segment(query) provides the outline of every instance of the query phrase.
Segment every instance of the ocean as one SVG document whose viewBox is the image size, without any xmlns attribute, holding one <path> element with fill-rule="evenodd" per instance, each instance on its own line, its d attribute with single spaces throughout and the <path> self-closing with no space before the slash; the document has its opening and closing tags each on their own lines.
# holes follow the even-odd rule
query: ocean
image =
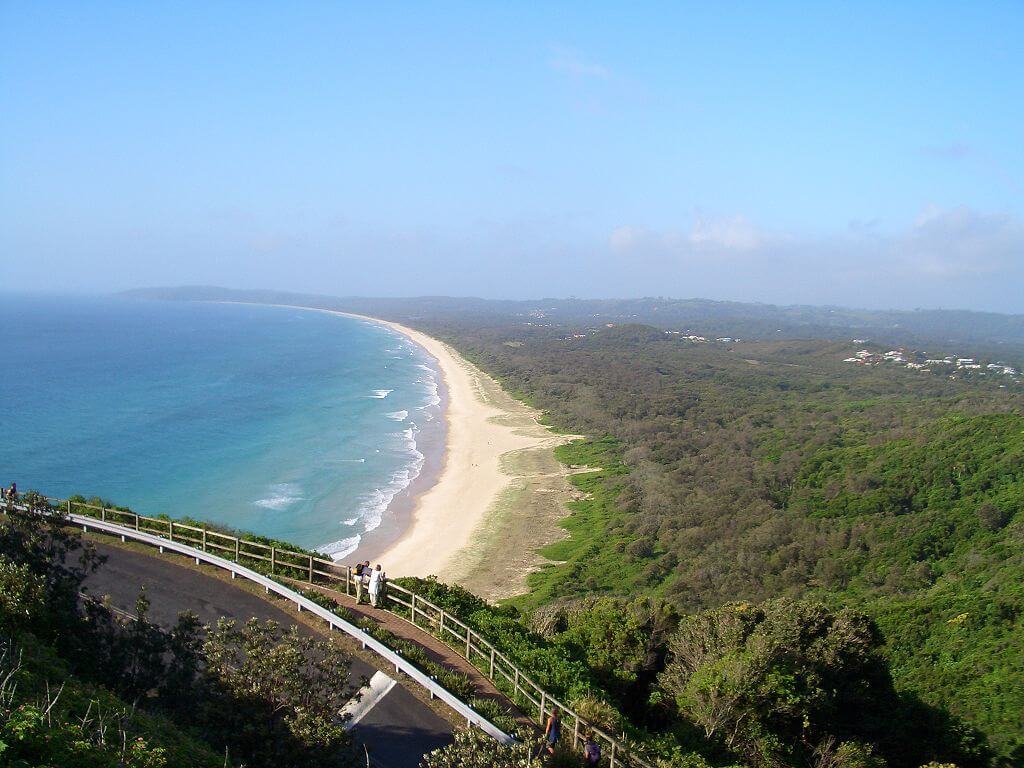
<svg viewBox="0 0 1024 768">
<path fill-rule="evenodd" d="M 129 299 L 6 295 L 0 297 L 0 415 L 5 437 L 0 442 L 0 483 L 61 497 L 75 493 L 102 498 L 144 514 L 163 513 L 212 521 L 318 549 L 339 559 L 352 552 L 364 535 L 380 526 L 395 498 L 405 494 L 424 468 L 424 450 L 442 450 L 444 425 L 438 373 L 433 358 L 402 335 L 386 327 L 359 319 L 283 307 L 138 301 Z"/>
</svg>

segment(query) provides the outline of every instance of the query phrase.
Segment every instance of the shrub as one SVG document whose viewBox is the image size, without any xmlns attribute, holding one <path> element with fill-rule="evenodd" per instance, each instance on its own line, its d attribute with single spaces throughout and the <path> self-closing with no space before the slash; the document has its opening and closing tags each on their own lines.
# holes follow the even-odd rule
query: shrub
<svg viewBox="0 0 1024 768">
<path fill-rule="evenodd" d="M 504 746 L 478 731 L 469 729 L 456 731 L 454 742 L 443 748 L 431 752 L 424 756 L 420 764 L 421 768 L 520 768 L 531 764 L 530 746 L 523 741 L 510 746 Z"/>
<path fill-rule="evenodd" d="M 583 696 L 572 701 L 572 709 L 586 722 L 612 735 L 616 735 L 622 729 L 622 719 L 620 713 L 608 702 L 594 696 Z"/>
<path fill-rule="evenodd" d="M 1011 515 L 990 502 L 986 502 L 977 507 L 976 514 L 982 526 L 989 531 L 997 531 L 1005 527 L 1011 518 Z"/>
<path fill-rule="evenodd" d="M 868 618 L 851 611 L 831 612 L 819 604 L 776 599 L 756 608 L 740 603 L 686 617 L 669 643 L 673 660 L 659 678 L 662 686 L 675 700 L 681 712 L 704 730 L 705 736 L 759 766 L 804 760 L 800 753 L 800 743 L 816 744 L 824 765 L 854 765 L 855 747 L 832 748 L 832 732 L 857 732 L 859 713 L 877 710 L 886 680 L 880 660 L 881 636 Z"/>
<path fill-rule="evenodd" d="M 474 697 L 469 702 L 474 710 L 507 733 L 513 733 L 519 725 L 516 716 L 505 707 L 493 699 L 488 698 Z"/>
</svg>

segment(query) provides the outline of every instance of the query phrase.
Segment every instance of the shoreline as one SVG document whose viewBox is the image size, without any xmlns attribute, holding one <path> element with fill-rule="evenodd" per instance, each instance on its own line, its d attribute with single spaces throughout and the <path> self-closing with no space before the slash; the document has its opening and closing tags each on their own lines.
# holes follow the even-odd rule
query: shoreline
<svg viewBox="0 0 1024 768">
<path fill-rule="evenodd" d="M 417 479 L 391 501 L 380 527 L 365 533 L 357 549 L 344 558 L 344 562 L 369 559 L 381 563 L 389 576 L 436 576 L 445 582 L 460 584 L 493 601 L 526 591 L 526 577 L 546 561 L 535 553 L 541 547 L 566 536 L 558 523 L 568 512 L 564 505 L 575 493 L 567 480 L 570 470 L 554 459 L 553 448 L 575 437 L 557 434 L 539 423 L 540 413 L 508 395 L 495 380 L 465 360 L 450 346 L 426 334 L 396 322 L 345 311 L 295 305 L 262 304 L 332 314 L 381 325 L 403 335 L 433 358 L 440 376 L 439 385 L 445 429 L 440 466 L 428 473 L 426 464 Z"/>
</svg>

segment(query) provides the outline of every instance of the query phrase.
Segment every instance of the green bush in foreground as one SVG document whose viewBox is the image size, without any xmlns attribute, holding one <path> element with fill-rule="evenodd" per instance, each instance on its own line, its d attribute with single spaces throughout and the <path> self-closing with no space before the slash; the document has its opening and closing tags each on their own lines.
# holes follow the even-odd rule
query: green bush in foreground
<svg viewBox="0 0 1024 768">
<path fill-rule="evenodd" d="M 454 742 L 443 748 L 428 753 L 420 763 L 421 768 L 523 768 L 527 766 L 545 766 L 549 768 L 580 768 L 581 756 L 573 753 L 567 746 L 560 744 L 553 755 L 545 755 L 543 761 L 534 759 L 538 752 L 538 743 L 521 733 L 521 739 L 512 745 L 502 745 L 478 731 L 470 729 L 456 731 Z"/>
<path fill-rule="evenodd" d="M 530 747 L 523 742 L 509 747 L 502 746 L 489 737 L 476 730 L 464 729 L 456 732 L 453 744 L 431 752 L 424 756 L 420 764 L 421 768 L 520 768 L 530 764 Z"/>
</svg>

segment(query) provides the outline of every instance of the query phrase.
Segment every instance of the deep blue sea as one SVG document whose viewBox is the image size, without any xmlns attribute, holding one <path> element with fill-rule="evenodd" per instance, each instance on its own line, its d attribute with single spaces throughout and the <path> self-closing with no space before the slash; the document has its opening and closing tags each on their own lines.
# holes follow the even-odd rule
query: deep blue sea
<svg viewBox="0 0 1024 768">
<path fill-rule="evenodd" d="M 296 309 L 262 306 L 156 302 L 121 299 L 0 295 L 0 414 L 4 435 L 0 443 L 0 483 L 61 497 L 76 493 L 100 497 L 147 514 L 161 513 L 205 519 L 318 548 L 339 558 L 352 549 L 361 535 L 379 525 L 393 497 L 404 490 L 422 469 L 421 429 L 441 429 L 438 377 L 432 357 L 398 333 L 367 321 Z"/>
</svg>

